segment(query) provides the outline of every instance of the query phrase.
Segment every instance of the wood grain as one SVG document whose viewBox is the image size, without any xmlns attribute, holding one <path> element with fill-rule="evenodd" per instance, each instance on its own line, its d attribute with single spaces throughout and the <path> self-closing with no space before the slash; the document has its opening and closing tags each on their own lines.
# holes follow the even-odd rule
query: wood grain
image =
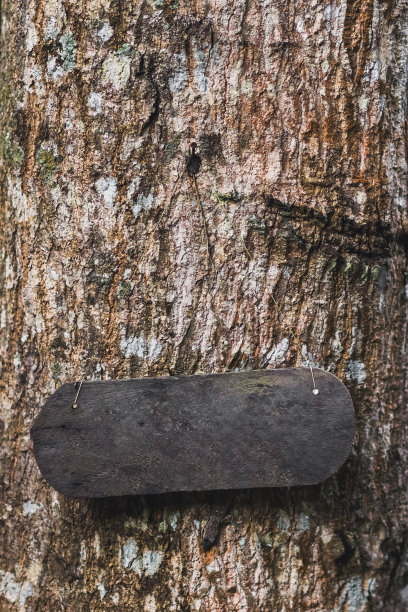
<svg viewBox="0 0 408 612">
<path fill-rule="evenodd" d="M 168 492 L 291 486 L 316 484 L 333 474 L 343 463 L 349 454 L 354 434 L 354 413 L 352 401 L 346 388 L 335 376 L 320 370 L 313 370 L 319 394 L 313 396 L 310 370 L 303 368 L 292 368 L 211 375 L 90 382 L 83 383 L 77 409 L 71 408 L 77 391 L 75 384 L 65 384 L 50 398 L 37 418 L 31 431 L 36 459 L 43 475 L 54 488 L 70 497 L 97 497 Z"/>
</svg>

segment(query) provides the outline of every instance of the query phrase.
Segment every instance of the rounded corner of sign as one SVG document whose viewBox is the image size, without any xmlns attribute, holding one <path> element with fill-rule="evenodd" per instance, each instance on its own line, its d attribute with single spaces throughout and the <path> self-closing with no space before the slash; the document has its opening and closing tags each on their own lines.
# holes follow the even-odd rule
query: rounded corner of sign
<svg viewBox="0 0 408 612">
<path fill-rule="evenodd" d="M 352 444 L 351 444 L 346 456 L 345 457 L 343 461 L 336 466 L 322 479 L 317 483 L 315 484 L 322 484 L 335 475 L 340 471 L 342 467 L 346 464 L 349 459 L 351 452 L 352 448 Z"/>
<path fill-rule="evenodd" d="M 347 393 L 350 397 L 351 398 L 350 392 L 349 391 L 343 380 L 342 380 L 335 374 L 334 373 L 327 370 L 319 370 L 322 372 L 332 377 L 341 384 L 341 385 L 347 392 Z"/>
<path fill-rule="evenodd" d="M 72 490 L 65 488 L 62 484 L 62 487 L 58 482 L 54 482 L 53 478 L 48 476 L 42 469 L 40 464 L 37 458 L 37 464 L 42 477 L 43 477 L 49 487 L 50 487 L 59 494 L 67 498 L 72 499 L 77 499 L 86 497 L 90 497 L 88 494 L 88 496 L 79 492 L 78 493 L 72 492 Z"/>
</svg>

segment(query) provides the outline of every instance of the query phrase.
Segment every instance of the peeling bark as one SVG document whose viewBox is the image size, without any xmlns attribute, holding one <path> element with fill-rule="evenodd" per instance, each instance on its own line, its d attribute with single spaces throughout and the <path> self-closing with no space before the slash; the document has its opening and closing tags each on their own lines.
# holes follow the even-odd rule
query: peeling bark
<svg viewBox="0 0 408 612">
<path fill-rule="evenodd" d="M 0 567 L 1 610 L 200 610 L 205 611 L 404 610 L 408 607 L 407 503 L 407 287 L 407 98 L 408 5 L 402 1 L 340 0 L 321 2 L 186 0 L 92 0 L 86 3 L 34 0 L 18 3 L 9 0 L 2 5 L 0 176 L 1 253 L 0 266 L 0 396 L 2 488 Z M 29 429 L 44 400 L 63 382 L 84 379 L 153 376 L 302 365 L 308 351 L 317 365 L 336 374 L 347 384 L 355 403 L 358 433 L 351 457 L 338 474 L 319 487 L 86 501 L 69 500 L 54 493 L 40 476 L 30 448 Z M 207 226 L 212 266 L 208 266 L 203 222 L 192 179 L 184 172 L 190 142 L 199 143 L 202 166 L 196 178 Z M 230 508 L 209 551 L 202 550 L 201 537 L 221 507 Z"/>
</svg>

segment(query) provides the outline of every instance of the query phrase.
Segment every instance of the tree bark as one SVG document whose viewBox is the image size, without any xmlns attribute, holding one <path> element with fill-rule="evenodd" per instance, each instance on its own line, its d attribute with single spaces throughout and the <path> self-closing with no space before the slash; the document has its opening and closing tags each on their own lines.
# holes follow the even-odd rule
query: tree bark
<svg viewBox="0 0 408 612">
<path fill-rule="evenodd" d="M 0 394 L 2 489 L 0 568 L 0 606 L 2 610 L 283 611 L 406 610 L 408 606 L 407 499 L 407 227 L 407 98 L 408 4 L 400 0 L 273 1 L 269 0 L 147 0 L 111 1 L 10 0 L 2 5 L 1 108 Z M 341 377 L 351 392 L 356 409 L 357 433 L 352 455 L 337 475 L 318 487 L 76 501 L 56 494 L 39 474 L 30 446 L 29 429 L 43 402 L 64 382 L 86 379 L 176 375 L 305 365 L 308 352 L 316 365 Z M 186 172 L 186 155 L 192 142 L 198 143 L 202 163 L 195 182 Z"/>
</svg>

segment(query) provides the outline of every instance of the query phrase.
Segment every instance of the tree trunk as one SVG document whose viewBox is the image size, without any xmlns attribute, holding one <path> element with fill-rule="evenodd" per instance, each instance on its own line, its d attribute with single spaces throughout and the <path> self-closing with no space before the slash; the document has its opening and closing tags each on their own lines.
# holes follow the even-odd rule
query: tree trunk
<svg viewBox="0 0 408 612">
<path fill-rule="evenodd" d="M 0 561 L 0 610 L 273 611 L 402 611 L 408 609 L 407 492 L 407 285 L 407 100 L 408 4 L 402 0 L 320 0 L 300 2 L 277 0 L 149 0 L 109 1 L 7 0 L 2 7 L 1 108 L 1 377 L 0 396 L 3 480 Z M 356 408 L 357 432 L 352 455 L 337 475 L 314 487 L 76 501 L 56 494 L 39 474 L 30 445 L 29 429 L 43 402 L 64 382 L 86 379 L 176 375 L 305 365 L 308 352 L 316 365 L 338 375 L 349 388 Z M 203 161 L 195 182 L 186 172 L 186 155 L 193 140 Z M 216 544 L 206 552 L 201 544 L 208 536 Z"/>
</svg>

